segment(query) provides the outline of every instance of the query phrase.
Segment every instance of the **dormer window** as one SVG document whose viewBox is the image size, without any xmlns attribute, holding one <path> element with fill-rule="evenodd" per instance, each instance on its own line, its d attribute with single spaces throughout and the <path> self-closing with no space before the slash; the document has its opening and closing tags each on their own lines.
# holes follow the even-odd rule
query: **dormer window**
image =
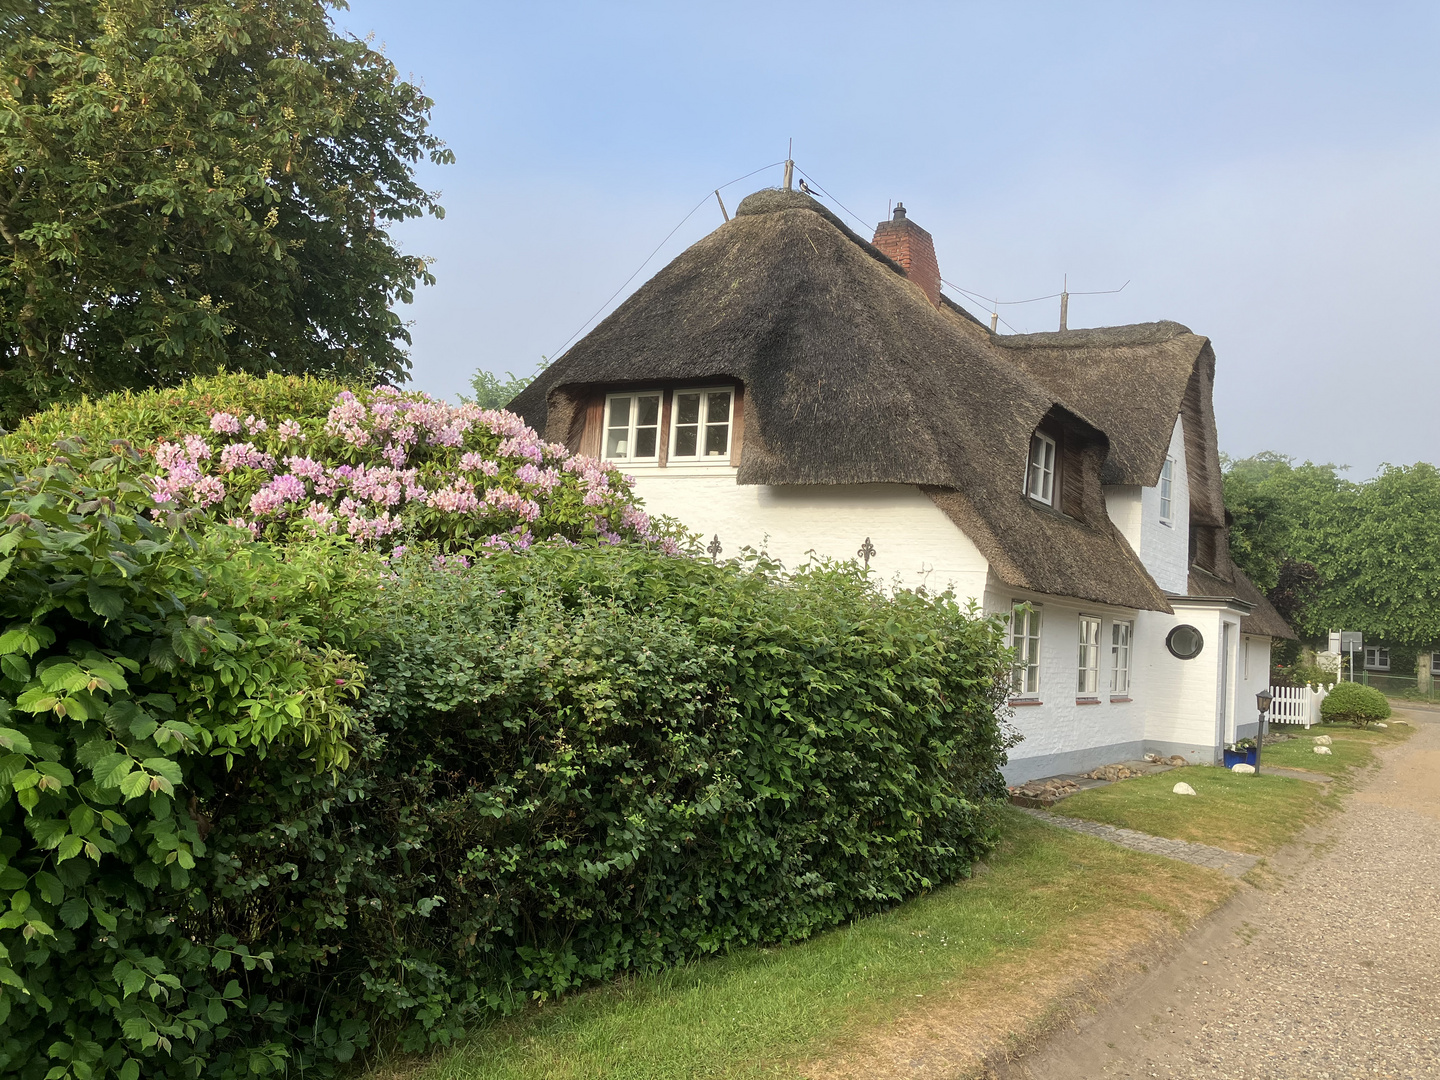
<svg viewBox="0 0 1440 1080">
<path fill-rule="evenodd" d="M 604 457 L 609 460 L 657 461 L 658 456 L 661 404 L 661 394 L 658 390 L 634 393 L 608 395 L 605 402 L 604 439 Z"/>
<path fill-rule="evenodd" d="M 677 461 L 691 461 L 718 458 L 726 461 L 730 452 L 730 434 L 733 398 L 733 390 L 726 388 L 692 390 L 680 389 L 674 392 L 669 459 Z"/>
<path fill-rule="evenodd" d="M 1162 467 L 1159 489 L 1160 499 L 1160 520 L 1162 524 L 1172 525 L 1174 516 L 1173 511 L 1173 483 L 1175 459 L 1167 456 Z"/>
<path fill-rule="evenodd" d="M 1037 431 L 1031 437 L 1025 492 L 1030 498 L 1047 505 L 1054 505 L 1055 481 L 1056 443 L 1054 439 Z"/>
</svg>

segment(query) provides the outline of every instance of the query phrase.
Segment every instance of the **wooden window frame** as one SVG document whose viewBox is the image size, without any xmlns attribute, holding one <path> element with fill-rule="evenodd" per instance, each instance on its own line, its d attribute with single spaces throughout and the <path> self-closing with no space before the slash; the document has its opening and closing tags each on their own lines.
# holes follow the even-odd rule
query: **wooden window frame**
<svg viewBox="0 0 1440 1080">
<path fill-rule="evenodd" d="M 1134 621 L 1117 619 L 1112 621 L 1111 657 L 1112 656 L 1110 692 L 1113 698 L 1128 699 L 1131 691 L 1134 647 Z M 1123 644 L 1117 640 L 1123 627 L 1125 640 Z"/>
<path fill-rule="evenodd" d="M 717 385 L 719 386 L 675 387 L 665 392 L 670 416 L 667 447 L 666 463 L 703 465 L 719 463 L 730 464 L 736 424 L 736 405 L 737 395 L 735 386 Z M 696 426 L 697 430 L 696 454 L 692 456 L 680 456 L 675 451 L 681 426 L 678 422 L 675 401 L 678 394 L 695 394 L 700 396 L 700 407 Z M 700 452 L 704 446 L 707 429 L 713 425 L 709 421 L 709 395 L 719 393 L 728 394 L 729 404 L 726 425 L 726 447 L 722 454 L 707 456 Z"/>
<path fill-rule="evenodd" d="M 1366 646 L 1364 665 L 1366 671 L 1383 671 L 1388 672 L 1390 668 L 1390 659 L 1388 647 L 1374 646 Z M 1373 653 L 1376 659 L 1372 662 L 1371 657 Z"/>
<path fill-rule="evenodd" d="M 1012 604 L 1011 615 L 1010 642 L 1015 654 L 1011 669 L 1011 698 L 1019 700 L 1037 700 L 1041 692 L 1042 606 L 1028 601 L 1014 600 Z"/>
<path fill-rule="evenodd" d="M 1027 497 L 1042 505 L 1054 508 L 1057 504 L 1060 452 L 1058 440 L 1053 436 L 1037 429 L 1032 435 L 1028 448 L 1023 490 Z M 1038 467 L 1040 471 L 1042 492 L 1045 487 L 1045 481 L 1048 480 L 1048 492 L 1037 494 L 1033 486 L 1034 475 Z M 1045 450 L 1048 446 L 1049 453 L 1049 469 L 1045 468 Z M 1037 464 L 1037 449 L 1041 452 Z"/>
<path fill-rule="evenodd" d="M 662 458 L 663 415 L 664 411 L 665 391 L 659 388 L 646 388 L 642 389 L 608 392 L 604 395 L 600 439 L 601 456 L 608 460 L 612 460 L 630 465 L 660 465 Z M 639 398 L 658 397 L 655 431 L 656 444 L 655 453 L 644 457 L 630 456 L 610 459 L 607 452 L 608 435 L 612 429 L 611 421 L 612 403 L 622 398 L 631 401 L 627 433 L 627 446 L 634 447 L 637 430 L 643 426 L 637 424 Z M 646 429 L 652 425 L 643 425 Z"/>
<path fill-rule="evenodd" d="M 1082 613 L 1078 617 L 1077 698 L 1097 698 L 1099 693 L 1101 637 L 1103 632 L 1103 618 Z M 1087 640 L 1086 628 L 1093 629 L 1093 637 Z"/>
<path fill-rule="evenodd" d="M 1176 463 L 1174 457 L 1167 456 L 1162 467 L 1159 486 L 1160 504 L 1160 524 L 1173 527 L 1174 519 L 1174 467 Z"/>
</svg>

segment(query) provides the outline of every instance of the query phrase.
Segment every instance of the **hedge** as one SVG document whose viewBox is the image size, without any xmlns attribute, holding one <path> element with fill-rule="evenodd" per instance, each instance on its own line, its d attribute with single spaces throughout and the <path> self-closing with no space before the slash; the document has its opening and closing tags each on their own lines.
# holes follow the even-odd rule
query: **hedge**
<svg viewBox="0 0 1440 1080">
<path fill-rule="evenodd" d="M 468 1020 L 622 971 L 642 970 L 751 942 L 794 941 L 964 874 L 993 844 L 1007 738 L 994 713 L 1003 696 L 1003 632 L 943 597 L 879 594 L 855 567 L 823 567 L 785 579 L 766 563 L 718 566 L 637 544 L 576 546 L 563 539 L 466 563 L 415 554 L 387 562 L 344 538 L 321 535 L 274 547 L 238 530 L 156 507 L 123 453 L 86 466 L 75 446 L 57 459 L 16 471 L 4 491 L 3 592 L 0 857 L 0 1076 L 247 1076 L 281 1069 L 325 1074 L 379 1044 L 419 1048 L 454 1038 Z"/>
</svg>

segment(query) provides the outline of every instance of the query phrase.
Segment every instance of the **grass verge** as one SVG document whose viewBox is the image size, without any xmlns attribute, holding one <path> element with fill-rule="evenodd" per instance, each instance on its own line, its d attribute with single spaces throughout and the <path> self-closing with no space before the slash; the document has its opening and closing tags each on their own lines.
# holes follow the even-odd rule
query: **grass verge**
<svg viewBox="0 0 1440 1080">
<path fill-rule="evenodd" d="M 419 1080 L 546 1080 L 854 1076 L 888 1075 L 884 1033 L 908 1030 L 949 1009 L 962 1012 L 934 1029 L 950 1040 L 983 1041 L 967 1023 L 977 1004 L 990 1006 L 985 1030 L 1000 1041 L 1026 1031 L 1047 1006 L 1039 985 L 1060 993 L 1056 972 L 1087 964 L 1091 970 L 1148 935 L 1179 932 L 1228 896 L 1235 885 L 1217 872 L 1132 852 L 1006 811 L 1003 841 L 983 874 L 803 943 L 779 948 L 753 948 L 657 974 L 628 978 L 485 1026 L 454 1050 L 429 1060 L 394 1063 L 371 1075 Z"/>
<path fill-rule="evenodd" d="M 1376 749 L 1403 741 L 1414 731 L 1414 726 L 1392 723 L 1385 729 L 1357 728 L 1352 725 L 1324 723 L 1313 727 L 1292 739 L 1265 747 L 1262 752 L 1262 773 L 1265 765 L 1316 772 L 1339 779 L 1349 778 L 1358 770 L 1367 769 L 1377 764 Z M 1330 755 L 1315 754 L 1315 736 L 1328 735 L 1333 739 Z"/>
<path fill-rule="evenodd" d="M 1275 764 L 1267 747 L 1260 776 L 1240 775 L 1218 767 L 1192 767 L 1123 781 L 1071 795 L 1056 807 L 1057 813 L 1170 838 L 1198 842 L 1238 852 L 1261 855 L 1273 853 L 1326 812 L 1336 801 L 1325 785 L 1305 780 L 1263 775 L 1264 763 Z M 1196 796 L 1175 795 L 1172 789 L 1181 779 L 1195 788 Z"/>
</svg>

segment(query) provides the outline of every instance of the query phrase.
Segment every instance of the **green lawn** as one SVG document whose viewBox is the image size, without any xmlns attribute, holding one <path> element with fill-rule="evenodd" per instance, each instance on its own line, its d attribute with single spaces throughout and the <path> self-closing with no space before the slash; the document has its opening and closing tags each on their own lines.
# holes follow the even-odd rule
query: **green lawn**
<svg viewBox="0 0 1440 1080">
<path fill-rule="evenodd" d="M 1374 749 L 1406 740 L 1414 730 L 1413 726 L 1386 722 L 1391 725 L 1385 729 L 1357 728 L 1348 724 L 1320 724 L 1290 740 L 1266 747 L 1261 752 L 1262 773 L 1266 764 L 1278 767 L 1301 769 L 1340 778 L 1348 777 L 1357 770 L 1368 768 L 1377 762 Z M 1333 741 L 1330 755 L 1314 754 L 1315 737 L 1319 735 L 1329 735 Z"/>
<path fill-rule="evenodd" d="M 1093 954 L 1135 944 L 1148 933 L 1183 928 L 1228 896 L 1234 884 L 1213 871 L 1136 853 L 1044 824 L 1007 809 L 1004 840 L 984 874 L 804 943 L 780 948 L 752 948 L 662 974 L 619 981 L 484 1027 L 458 1048 L 430 1060 L 390 1063 L 379 1075 L 417 1080 L 539 1080 L 595 1080 L 797 1076 L 800 1065 L 841 1052 L 851 1059 L 873 1049 L 867 1034 L 911 1010 L 968 995 L 1017 994 L 1015 1031 L 1034 1023 L 1037 994 L 1028 993 L 1024 972 L 1053 976 L 1060 958 L 1086 941 Z"/>
<path fill-rule="evenodd" d="M 1242 853 L 1269 854 L 1281 847 L 1331 807 L 1335 800 L 1323 783 L 1263 775 L 1263 766 L 1272 753 L 1267 747 L 1262 764 L 1262 776 L 1240 775 L 1218 767 L 1189 767 L 1123 781 L 1075 794 L 1056 805 L 1057 813 L 1175 839 L 1200 842 Z M 1196 796 L 1176 795 L 1171 789 L 1182 780 L 1195 788 Z"/>
</svg>

